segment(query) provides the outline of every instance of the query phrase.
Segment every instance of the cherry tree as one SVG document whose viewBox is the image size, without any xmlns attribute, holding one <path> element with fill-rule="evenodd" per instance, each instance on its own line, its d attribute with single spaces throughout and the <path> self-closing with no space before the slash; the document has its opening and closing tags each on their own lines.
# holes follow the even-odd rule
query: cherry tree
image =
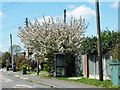
<svg viewBox="0 0 120 90">
<path fill-rule="evenodd" d="M 46 21 L 45 17 L 43 22 L 39 22 L 36 18 L 34 21 L 34 24 L 32 24 L 29 20 L 29 25 L 24 27 L 20 27 L 18 28 L 19 30 L 18 36 L 21 38 L 21 42 L 22 42 L 27 45 L 32 46 L 34 48 L 34 52 L 35 52 L 37 56 L 46 58 L 44 57 L 46 56 L 48 52 L 53 51 L 57 52 L 74 51 L 74 54 L 77 54 L 78 50 L 79 51 L 82 39 L 83 39 L 83 35 L 85 34 L 85 30 L 86 30 L 88 25 L 85 24 L 85 19 L 82 19 L 81 16 L 78 20 L 72 17 L 71 18 L 70 22 L 66 23 L 58 17 L 56 20 L 53 20 L 52 16 L 51 18 L 47 19 Z"/>
</svg>

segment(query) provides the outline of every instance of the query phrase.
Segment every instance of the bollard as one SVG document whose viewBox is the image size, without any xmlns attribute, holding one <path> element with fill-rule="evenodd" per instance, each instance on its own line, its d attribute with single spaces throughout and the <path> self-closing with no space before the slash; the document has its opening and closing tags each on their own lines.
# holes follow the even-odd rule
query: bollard
<svg viewBox="0 0 120 90">
<path fill-rule="evenodd" d="M 16 65 L 13 65 L 13 72 L 16 72 Z"/>
<path fill-rule="evenodd" d="M 9 66 L 6 66 L 6 70 L 9 71 Z"/>
</svg>

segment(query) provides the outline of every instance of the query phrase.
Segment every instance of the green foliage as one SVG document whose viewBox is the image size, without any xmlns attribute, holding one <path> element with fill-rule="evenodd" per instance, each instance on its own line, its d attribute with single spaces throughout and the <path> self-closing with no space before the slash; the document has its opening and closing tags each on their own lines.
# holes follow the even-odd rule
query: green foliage
<svg viewBox="0 0 120 90">
<path fill-rule="evenodd" d="M 27 72 L 27 74 L 36 74 L 36 72 L 34 71 L 29 71 L 31 72 Z"/>
<path fill-rule="evenodd" d="M 25 65 L 28 70 L 28 62 L 25 58 L 24 56 L 19 56 L 16 61 L 16 68 L 17 66 L 18 70 L 22 70 Z M 29 61 L 30 69 L 31 70 L 33 71 L 35 67 L 33 62 L 31 61 Z"/>
<path fill-rule="evenodd" d="M 115 48 L 115 45 L 119 42 L 116 42 L 117 37 L 119 37 L 120 35 L 118 32 L 111 31 L 113 32 L 107 31 L 103 31 L 105 32 L 101 33 L 101 42 L 102 52 L 105 53 Z"/>
<path fill-rule="evenodd" d="M 66 68 L 66 74 L 67 76 L 71 76 L 75 74 L 75 58 L 74 51 L 66 51 L 65 55 L 66 53 L 66 66 L 65 64 Z"/>
<path fill-rule="evenodd" d="M 9 59 L 9 63 L 11 63 L 11 56 L 9 52 L 5 52 L 4 56 L 3 54 L 1 61 L 2 59 L 2 64 L 5 65 L 6 65 L 6 59 Z"/>
<path fill-rule="evenodd" d="M 30 63 L 31 70 L 34 71 L 35 69 L 35 64 L 37 64 L 33 61 L 28 62 Z"/>
<path fill-rule="evenodd" d="M 117 37 L 120 37 L 120 33 L 112 31 L 112 32 L 107 30 L 107 31 L 102 32 L 101 35 L 101 49 L 102 53 L 107 53 L 109 51 L 114 49 L 116 44 L 119 42 L 116 41 Z M 85 40 L 81 43 L 81 47 L 80 47 L 82 51 L 83 54 L 88 54 L 97 53 L 97 37 L 95 36 L 90 38 L 86 38 L 86 40 Z"/>
<path fill-rule="evenodd" d="M 112 55 L 112 61 L 120 61 L 120 35 L 118 37 L 117 35 L 115 47 L 108 52 L 107 54 L 110 55 L 108 54 Z M 118 33 L 120 34 L 120 32 Z M 110 60 L 111 60 L 111 59 L 110 58 Z"/>
<path fill-rule="evenodd" d="M 95 36 L 91 38 L 86 38 L 86 40 L 85 40 L 81 43 L 81 47 L 80 47 L 82 51 L 83 55 L 84 54 L 96 53 L 97 51 L 97 38 Z"/>
<path fill-rule="evenodd" d="M 23 65 L 27 63 L 27 61 L 24 56 L 19 56 L 16 61 L 16 67 L 21 70 Z"/>
<path fill-rule="evenodd" d="M 47 61 L 43 61 L 44 65 L 43 63 L 43 66 L 44 67 L 43 70 L 47 70 L 45 71 L 49 72 L 50 76 L 52 74 L 53 70 L 52 71 L 54 57 L 53 54 L 53 53 L 57 52 L 54 50 L 49 51 L 46 55 L 46 59 L 47 58 L 49 59 Z"/>
<path fill-rule="evenodd" d="M 20 71 L 20 69 L 16 67 L 16 71 Z"/>
<path fill-rule="evenodd" d="M 22 65 L 21 64 L 20 70 L 23 70 L 23 67 L 27 67 L 25 68 L 28 69 L 28 64 L 26 63 Z"/>
<path fill-rule="evenodd" d="M 39 72 L 40 74 L 39 75 L 35 75 L 35 76 L 48 77 L 53 77 L 50 75 L 49 74 L 47 71 L 41 71 Z"/>
</svg>

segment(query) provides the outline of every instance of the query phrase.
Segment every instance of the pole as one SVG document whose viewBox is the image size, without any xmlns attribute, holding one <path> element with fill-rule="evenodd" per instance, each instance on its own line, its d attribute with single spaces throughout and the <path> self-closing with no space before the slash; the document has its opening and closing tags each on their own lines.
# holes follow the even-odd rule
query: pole
<svg viewBox="0 0 120 90">
<path fill-rule="evenodd" d="M 27 17 L 25 23 L 26 21 L 26 27 L 28 27 L 28 19 Z"/>
<path fill-rule="evenodd" d="M 10 38 L 11 46 L 11 53 L 12 65 L 12 70 L 13 68 L 13 62 L 14 64 L 13 59 L 13 54 L 12 43 L 12 34 L 10 34 Z"/>
<path fill-rule="evenodd" d="M 64 23 L 66 23 L 66 9 L 64 9 Z"/>
<path fill-rule="evenodd" d="M 29 66 L 29 46 L 27 50 L 28 50 L 28 71 L 30 71 Z M 25 24 L 26 22 L 26 27 L 28 27 L 28 18 L 26 18 Z"/>
<path fill-rule="evenodd" d="M 66 22 L 66 9 L 64 9 L 64 25 Z M 65 54 L 65 47 L 66 49 L 65 45 L 63 45 L 64 51 L 63 51 Z M 64 29 L 66 28 L 64 27 L 63 27 Z"/>
<path fill-rule="evenodd" d="M 45 16 L 43 12 L 43 20 Z"/>
<path fill-rule="evenodd" d="M 101 46 L 101 42 L 100 29 L 100 19 L 99 6 L 99 2 L 100 1 L 96 0 L 95 5 L 96 3 L 96 15 L 97 29 L 97 34 L 98 48 L 98 56 L 99 70 L 99 80 L 102 81 L 103 81 L 103 75 L 102 62 L 102 57 Z"/>
</svg>

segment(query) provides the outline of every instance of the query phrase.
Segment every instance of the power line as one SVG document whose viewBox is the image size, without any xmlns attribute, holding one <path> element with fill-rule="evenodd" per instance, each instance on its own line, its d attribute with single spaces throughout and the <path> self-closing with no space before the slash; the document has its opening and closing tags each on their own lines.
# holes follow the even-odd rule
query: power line
<svg viewBox="0 0 120 90">
<path fill-rule="evenodd" d="M 14 3 L 10 5 L 8 6 L 10 7 L 6 7 L 2 8 L 3 11 L 7 11 L 8 10 L 21 4 L 20 2 L 15 2 L 17 3 Z"/>
<path fill-rule="evenodd" d="M 2 32 L 7 31 L 14 28 L 19 25 L 22 24 L 23 24 L 23 22 L 18 24 L 17 24 L 4 29 L 2 29 Z"/>
<path fill-rule="evenodd" d="M 61 1 L 60 3 L 59 0 L 57 1 L 59 2 L 57 2 L 62 9 L 64 9 L 62 3 L 61 5 Z"/>
<path fill-rule="evenodd" d="M 19 1 L 21 0 L 16 0 L 15 2 L 11 2 L 10 4 L 3 6 L 5 7 L 0 8 L 1 9 L 3 9 L 8 8 L 8 7 L 13 5 Z"/>
</svg>

